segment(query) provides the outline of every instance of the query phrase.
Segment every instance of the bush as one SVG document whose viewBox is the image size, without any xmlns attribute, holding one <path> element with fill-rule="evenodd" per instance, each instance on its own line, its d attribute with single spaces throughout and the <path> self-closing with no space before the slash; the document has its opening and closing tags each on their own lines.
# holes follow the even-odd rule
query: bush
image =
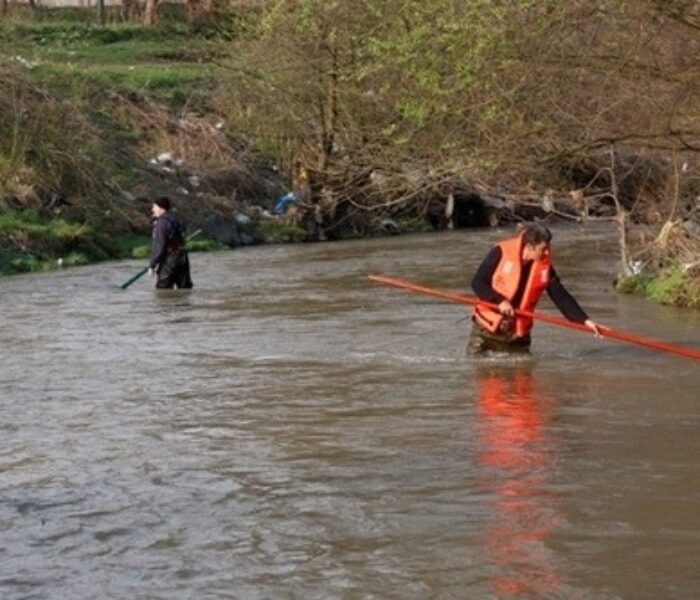
<svg viewBox="0 0 700 600">
<path fill-rule="evenodd" d="M 663 271 L 656 277 L 650 280 L 646 289 L 647 295 L 658 302 L 664 304 L 694 308 L 700 308 L 700 286 L 697 281 L 686 275 L 681 266 L 674 266 Z"/>
<path fill-rule="evenodd" d="M 620 293 L 641 295 L 654 300 L 659 303 L 668 305 L 693 308 L 700 308 L 700 284 L 697 279 L 686 273 L 680 265 L 675 265 L 661 271 L 655 276 L 644 274 L 622 277 L 615 282 L 615 288 Z"/>
<path fill-rule="evenodd" d="M 268 242 L 303 242 L 308 238 L 308 234 L 305 230 L 298 226 L 281 223 L 277 221 L 268 219 L 264 219 L 257 223 L 255 233 L 264 240 Z"/>
</svg>

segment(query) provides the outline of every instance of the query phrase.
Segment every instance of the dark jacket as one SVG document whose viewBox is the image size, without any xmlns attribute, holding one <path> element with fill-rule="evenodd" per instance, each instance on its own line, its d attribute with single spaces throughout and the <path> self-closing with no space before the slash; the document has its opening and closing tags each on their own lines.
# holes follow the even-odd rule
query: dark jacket
<svg viewBox="0 0 700 600">
<path fill-rule="evenodd" d="M 168 254 L 184 249 L 184 245 L 185 241 L 183 227 L 177 219 L 167 211 L 153 223 L 153 243 L 149 263 L 149 267 L 154 269 L 163 263 Z"/>
</svg>

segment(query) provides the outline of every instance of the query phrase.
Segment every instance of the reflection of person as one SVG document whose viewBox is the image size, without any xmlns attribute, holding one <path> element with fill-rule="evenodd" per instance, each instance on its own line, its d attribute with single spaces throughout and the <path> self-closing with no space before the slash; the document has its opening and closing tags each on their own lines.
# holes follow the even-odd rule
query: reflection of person
<svg viewBox="0 0 700 600">
<path fill-rule="evenodd" d="M 188 255 L 185 246 L 185 239 L 182 224 L 170 213 L 171 205 L 170 200 L 166 197 L 160 197 L 155 200 L 152 206 L 152 214 L 155 220 L 153 227 L 153 243 L 149 263 L 149 271 L 152 277 L 157 275 L 156 288 L 173 288 L 184 289 L 193 287 L 190 272 Z"/>
<path fill-rule="evenodd" d="M 563 519 L 557 494 L 553 492 L 557 459 L 557 443 L 548 424 L 552 408 L 552 399 L 544 397 L 529 369 L 521 367 L 516 370 L 476 370 L 478 463 L 480 474 L 477 480 L 489 499 L 488 522 L 481 540 L 491 568 L 491 583 L 498 598 L 509 597 L 555 597 L 561 590 L 562 581 L 557 571 L 557 561 L 547 543 Z"/>
<path fill-rule="evenodd" d="M 472 287 L 479 299 L 498 306 L 497 310 L 484 304 L 477 304 L 472 318 L 473 324 L 468 348 L 470 353 L 478 354 L 490 351 L 529 352 L 531 328 L 534 322 L 531 318 L 516 314 L 516 310 L 533 311 L 542 293 L 546 290 L 561 313 L 569 320 L 584 324 L 599 335 L 598 325 L 592 321 L 562 284 L 553 267 L 551 257 L 551 231 L 540 224 L 533 224 L 525 227 L 517 237 L 503 241 L 490 250 L 477 270 L 472 281 Z"/>
</svg>

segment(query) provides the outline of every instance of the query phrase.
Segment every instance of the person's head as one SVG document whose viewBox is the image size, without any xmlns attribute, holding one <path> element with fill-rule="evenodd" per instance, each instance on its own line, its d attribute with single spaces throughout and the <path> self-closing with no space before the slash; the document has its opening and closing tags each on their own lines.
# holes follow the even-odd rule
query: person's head
<svg viewBox="0 0 700 600">
<path fill-rule="evenodd" d="M 161 216 L 171 208 L 171 203 L 168 197 L 163 196 L 155 199 L 152 205 L 152 214 L 155 218 L 159 218 Z"/>
<path fill-rule="evenodd" d="M 546 227 L 540 224 L 530 224 L 525 227 L 522 234 L 522 258 L 526 261 L 538 260 L 550 252 L 550 245 L 552 237 L 551 231 Z"/>
</svg>

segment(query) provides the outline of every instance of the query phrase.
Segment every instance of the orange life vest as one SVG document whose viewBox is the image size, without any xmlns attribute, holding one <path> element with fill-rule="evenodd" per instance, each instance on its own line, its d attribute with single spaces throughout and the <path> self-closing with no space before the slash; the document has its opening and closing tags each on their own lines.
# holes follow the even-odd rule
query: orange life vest
<svg viewBox="0 0 700 600">
<path fill-rule="evenodd" d="M 510 239 L 498 244 L 502 252 L 502 257 L 493 274 L 491 284 L 493 289 L 511 302 L 516 294 L 520 281 L 522 269 L 522 252 L 523 244 L 522 234 L 517 237 Z M 540 259 L 533 262 L 521 301 L 515 308 L 529 312 L 533 311 L 540 297 L 549 284 L 551 268 L 551 255 L 548 253 Z M 482 304 L 477 304 L 474 313 L 476 321 L 483 327 L 492 332 L 500 332 L 504 316 L 499 311 Z M 515 331 L 516 337 L 525 337 L 532 328 L 533 322 L 531 318 L 518 315 L 515 319 Z"/>
</svg>

